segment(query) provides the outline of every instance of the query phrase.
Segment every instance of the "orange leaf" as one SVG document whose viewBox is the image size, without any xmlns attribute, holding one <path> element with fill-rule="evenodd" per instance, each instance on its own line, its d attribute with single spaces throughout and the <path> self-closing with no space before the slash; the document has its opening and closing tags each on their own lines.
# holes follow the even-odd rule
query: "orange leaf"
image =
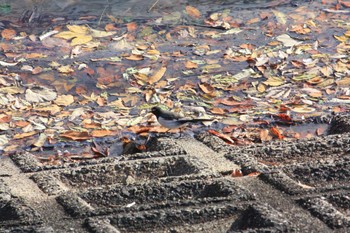
<svg viewBox="0 0 350 233">
<path fill-rule="evenodd" d="M 7 123 L 11 121 L 12 117 L 11 115 L 6 115 L 0 118 L 0 123 Z"/>
<path fill-rule="evenodd" d="M 166 67 L 161 67 L 158 71 L 153 74 L 148 81 L 149 84 L 152 84 L 158 81 L 162 78 L 165 73 L 167 69 Z"/>
<path fill-rule="evenodd" d="M 107 130 L 94 130 L 93 132 L 92 130 L 91 136 L 96 137 L 102 137 L 115 135 L 116 133 L 115 131 Z"/>
<path fill-rule="evenodd" d="M 88 129 L 92 129 L 99 128 L 101 127 L 101 123 L 93 122 L 84 122 L 83 125 L 84 128 Z"/>
<path fill-rule="evenodd" d="M 188 14 L 189 15 L 194 18 L 200 18 L 201 14 L 199 10 L 197 8 L 190 6 L 186 6 L 186 11 Z"/>
<path fill-rule="evenodd" d="M 220 108 L 214 108 L 210 110 L 213 114 L 222 115 L 226 114 L 225 113 L 224 109 Z"/>
<path fill-rule="evenodd" d="M 200 89 L 205 93 L 208 94 L 213 94 L 211 93 L 215 92 L 215 88 L 211 86 L 211 85 L 207 83 L 202 83 L 204 84 L 199 84 Z"/>
<path fill-rule="evenodd" d="M 15 37 L 16 33 L 16 31 L 12 29 L 4 29 L 1 33 L 1 35 L 4 39 L 9 40 Z"/>
<path fill-rule="evenodd" d="M 17 139 L 21 139 L 32 136 L 38 133 L 35 131 L 30 131 L 32 132 L 28 132 L 14 135 L 14 137 L 12 138 Z"/>
<path fill-rule="evenodd" d="M 17 121 L 16 120 L 15 125 L 22 128 L 30 124 L 29 122 L 25 121 Z"/>
<path fill-rule="evenodd" d="M 274 127 L 270 128 L 270 130 L 271 134 L 279 139 L 283 139 L 284 137 L 281 133 L 276 127 Z"/>
<path fill-rule="evenodd" d="M 208 129 L 208 132 L 222 139 L 226 142 L 230 144 L 234 144 L 234 141 L 227 135 L 222 134 L 214 130 L 210 129 L 209 131 Z"/>
<path fill-rule="evenodd" d="M 144 133 L 145 132 L 149 132 L 151 128 L 152 127 L 144 126 L 135 125 L 130 127 L 127 129 L 136 134 Z"/>
<path fill-rule="evenodd" d="M 246 176 L 257 176 L 261 174 L 260 172 L 253 172 L 251 173 L 250 173 Z"/>
<path fill-rule="evenodd" d="M 187 61 L 185 65 L 186 68 L 189 69 L 193 69 L 198 68 L 198 64 L 191 61 Z"/>
<path fill-rule="evenodd" d="M 79 140 L 86 140 L 91 139 L 91 135 L 87 132 L 68 131 L 67 131 L 64 133 L 60 134 L 61 137 L 69 139 L 78 141 Z"/>
<path fill-rule="evenodd" d="M 242 177 L 243 175 L 242 171 L 239 169 L 234 169 L 231 174 L 232 177 Z"/>
<path fill-rule="evenodd" d="M 137 28 L 137 23 L 136 22 L 132 22 L 127 24 L 127 28 L 128 32 L 135 31 Z"/>
<path fill-rule="evenodd" d="M 139 61 L 144 59 L 145 58 L 141 55 L 137 55 L 133 54 L 129 56 L 124 58 L 128 59 L 127 60 Z"/>
<path fill-rule="evenodd" d="M 283 121 L 290 122 L 292 122 L 292 118 L 286 114 L 280 113 L 282 114 L 277 114 L 276 116 Z"/>
</svg>

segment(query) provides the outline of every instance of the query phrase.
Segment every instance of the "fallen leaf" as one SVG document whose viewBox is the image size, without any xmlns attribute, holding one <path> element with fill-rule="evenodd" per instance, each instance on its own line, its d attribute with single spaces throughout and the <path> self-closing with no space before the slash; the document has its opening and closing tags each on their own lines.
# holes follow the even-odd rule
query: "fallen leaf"
<svg viewBox="0 0 350 233">
<path fill-rule="evenodd" d="M 148 83 L 151 84 L 152 84 L 158 81 L 162 78 L 165 73 L 167 69 L 166 67 L 162 67 L 157 71 L 148 79 Z"/>
<path fill-rule="evenodd" d="M 12 138 L 17 139 L 21 139 L 32 136 L 38 133 L 36 131 L 32 131 L 30 132 L 21 133 L 14 135 L 14 137 Z"/>
<path fill-rule="evenodd" d="M 279 86 L 285 83 L 285 79 L 282 77 L 269 77 L 268 80 L 264 81 L 263 83 L 267 85 L 272 86 L 274 87 Z"/>
<path fill-rule="evenodd" d="M 186 68 L 189 69 L 193 69 L 198 68 L 198 64 L 191 61 L 187 61 L 185 65 Z"/>
<path fill-rule="evenodd" d="M 37 147 L 41 147 L 44 146 L 45 143 L 48 137 L 45 133 L 41 133 L 39 136 L 39 137 L 35 143 L 32 144 Z"/>
<path fill-rule="evenodd" d="M 282 35 L 276 37 L 276 39 L 284 44 L 284 46 L 289 47 L 291 47 L 301 44 L 302 42 L 292 39 L 289 35 L 286 34 L 282 34 Z"/>
<path fill-rule="evenodd" d="M 117 132 L 115 131 L 107 130 L 103 129 L 101 130 L 93 130 L 91 134 L 92 137 L 102 137 L 116 135 Z"/>
<path fill-rule="evenodd" d="M 67 65 L 65 66 L 61 66 L 58 68 L 56 69 L 61 73 L 70 73 L 74 72 L 74 69 L 72 69 L 71 65 Z"/>
<path fill-rule="evenodd" d="M 9 40 L 15 37 L 16 35 L 16 31 L 12 29 L 4 29 L 1 33 L 1 35 L 4 39 Z"/>
<path fill-rule="evenodd" d="M 71 95 L 61 95 L 57 97 L 54 102 L 55 103 L 60 106 L 67 106 L 73 103 L 74 101 L 74 97 Z"/>
<path fill-rule="evenodd" d="M 61 137 L 76 141 L 85 140 L 91 139 L 93 137 L 87 132 L 70 131 L 66 131 L 66 132 L 60 134 L 60 138 Z"/>
<path fill-rule="evenodd" d="M 51 101 L 57 98 L 57 93 L 49 89 L 45 88 L 34 88 L 31 90 L 32 89 L 27 89 L 25 95 L 26 100 L 29 102 L 40 102 Z"/>
<path fill-rule="evenodd" d="M 226 142 L 230 144 L 234 144 L 234 142 L 229 136 L 218 132 L 214 130 L 210 129 L 209 131 L 208 129 L 208 132 L 222 139 Z"/>
<path fill-rule="evenodd" d="M 194 18 L 200 18 L 201 14 L 199 10 L 196 8 L 192 6 L 186 6 L 186 11 L 188 14 L 189 15 Z"/>
<path fill-rule="evenodd" d="M 271 134 L 277 138 L 279 139 L 283 139 L 284 137 L 279 130 L 275 127 L 271 127 L 270 130 Z"/>
</svg>

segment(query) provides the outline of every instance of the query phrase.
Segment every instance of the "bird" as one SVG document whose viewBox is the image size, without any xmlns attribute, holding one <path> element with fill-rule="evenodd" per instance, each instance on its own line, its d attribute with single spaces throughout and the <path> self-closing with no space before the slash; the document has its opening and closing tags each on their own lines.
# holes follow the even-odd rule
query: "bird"
<svg viewBox="0 0 350 233">
<path fill-rule="evenodd" d="M 159 123 L 163 126 L 169 129 L 173 129 L 178 128 L 187 124 L 188 123 L 194 123 L 206 121 L 211 121 L 214 119 L 187 119 L 183 118 L 179 115 L 175 113 L 168 111 L 164 110 L 161 108 L 157 106 L 151 109 L 151 111 L 156 117 Z"/>
</svg>

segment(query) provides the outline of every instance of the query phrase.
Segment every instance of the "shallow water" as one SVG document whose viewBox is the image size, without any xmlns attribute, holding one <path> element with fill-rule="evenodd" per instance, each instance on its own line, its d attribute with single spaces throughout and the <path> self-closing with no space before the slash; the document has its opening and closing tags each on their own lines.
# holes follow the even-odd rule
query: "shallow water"
<svg viewBox="0 0 350 233">
<path fill-rule="evenodd" d="M 266 0 L 216 0 L 218 1 L 200 0 L 191 1 L 185 0 L 151 0 L 147 1 L 141 0 L 107 0 L 105 1 L 93 0 L 14 0 L 0 0 L 0 15 L 5 16 L 20 16 L 26 11 L 32 11 L 35 9 L 45 14 L 60 16 L 75 16 L 97 15 L 110 14 L 116 16 L 150 17 L 158 16 L 176 11 L 182 10 L 184 5 L 191 5 L 199 9 L 203 13 L 218 10 L 224 8 L 254 8 L 263 6 L 272 1 Z"/>
</svg>

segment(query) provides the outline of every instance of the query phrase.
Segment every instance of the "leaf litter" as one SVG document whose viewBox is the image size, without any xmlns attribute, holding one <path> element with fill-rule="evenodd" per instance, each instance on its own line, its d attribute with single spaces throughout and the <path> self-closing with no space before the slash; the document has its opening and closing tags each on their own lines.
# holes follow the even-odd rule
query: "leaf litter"
<svg viewBox="0 0 350 233">
<path fill-rule="evenodd" d="M 0 61 L 0 99 L 1 113 L 12 121 L 1 123 L 0 148 L 6 154 L 22 149 L 36 150 L 56 144 L 61 141 L 90 141 L 96 138 L 111 138 L 129 134 L 128 139 L 120 143 L 124 146 L 135 141 L 134 137 L 146 138 L 155 133 L 163 133 L 169 130 L 159 126 L 149 109 L 159 104 L 166 108 L 188 114 L 184 109 L 190 109 L 193 117 L 207 116 L 215 121 L 208 126 L 189 126 L 188 130 L 205 130 L 233 145 L 316 136 L 324 132 L 321 124 L 306 135 L 301 132 L 292 132 L 291 125 L 303 124 L 332 113 L 349 113 L 350 89 L 348 46 L 350 35 L 347 24 L 347 17 L 336 8 L 347 9 L 346 5 L 336 6 L 335 2 L 320 3 L 312 2 L 293 7 L 264 8 L 252 10 L 244 9 L 237 11 L 227 9 L 208 13 L 193 5 L 184 6 L 183 11 L 166 14 L 156 19 L 130 19 L 107 16 L 103 25 L 97 26 L 93 16 L 86 24 L 76 25 L 61 21 L 53 21 L 51 27 L 38 33 L 27 31 L 19 23 L 15 23 L 2 30 L 0 47 L 4 55 Z M 95 142 L 89 149 L 81 153 L 81 158 L 107 157 L 110 153 Z M 60 153 L 50 156 L 49 162 L 53 163 L 75 154 L 70 152 Z M 137 142 L 133 149 L 143 148 L 143 142 Z M 169 133 L 180 133 L 178 128 Z M 14 142 L 21 145 L 14 148 Z"/>
</svg>

